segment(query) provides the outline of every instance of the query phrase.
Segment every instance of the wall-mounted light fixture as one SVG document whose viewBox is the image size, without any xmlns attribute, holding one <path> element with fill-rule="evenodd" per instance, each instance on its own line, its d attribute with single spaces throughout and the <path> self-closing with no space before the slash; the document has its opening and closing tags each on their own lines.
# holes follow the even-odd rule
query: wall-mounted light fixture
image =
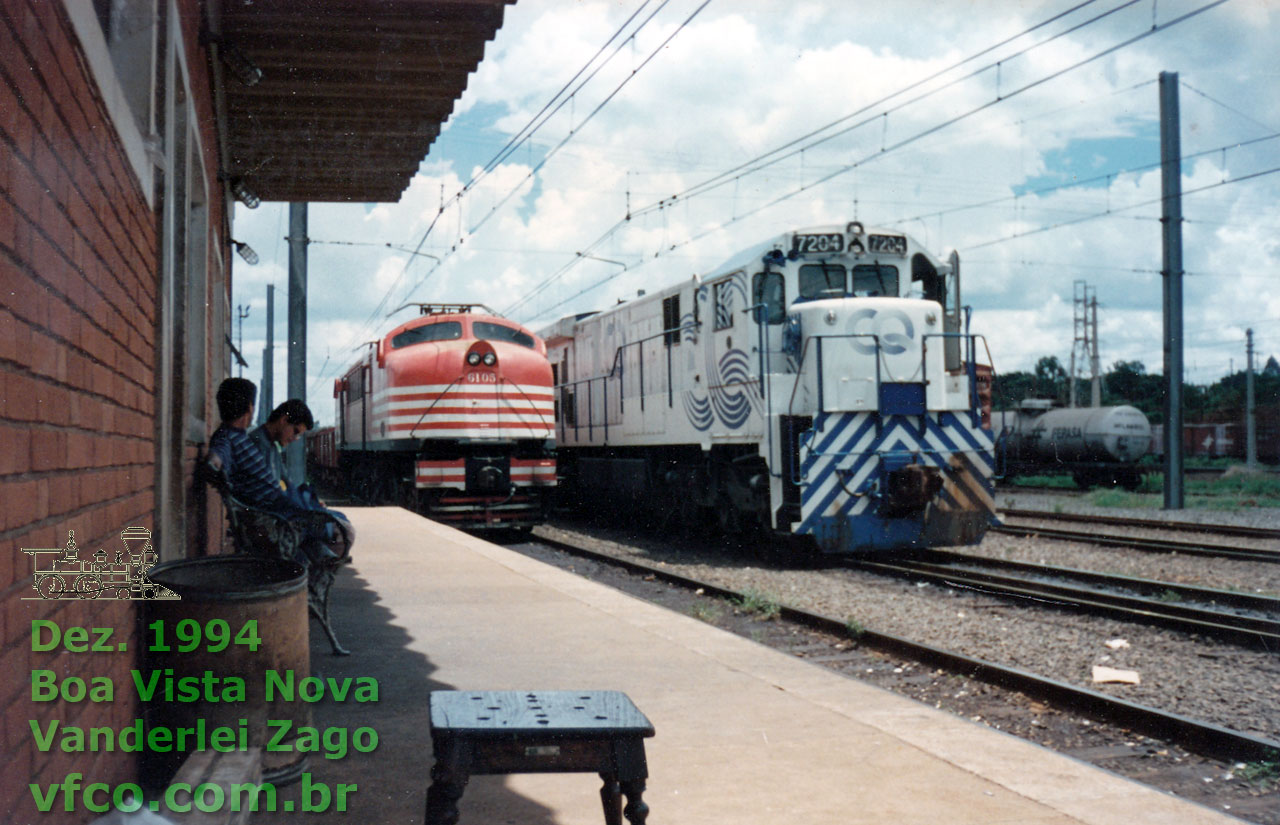
<svg viewBox="0 0 1280 825">
<path fill-rule="evenodd" d="M 247 186 L 242 178 L 237 177 L 231 179 L 231 191 L 235 198 L 245 205 L 247 208 L 256 209 L 260 203 L 260 198 Z"/>
<path fill-rule="evenodd" d="M 246 243 L 237 241 L 232 238 L 231 243 L 237 253 L 250 265 L 257 265 L 260 259 L 257 253 Z"/>
</svg>

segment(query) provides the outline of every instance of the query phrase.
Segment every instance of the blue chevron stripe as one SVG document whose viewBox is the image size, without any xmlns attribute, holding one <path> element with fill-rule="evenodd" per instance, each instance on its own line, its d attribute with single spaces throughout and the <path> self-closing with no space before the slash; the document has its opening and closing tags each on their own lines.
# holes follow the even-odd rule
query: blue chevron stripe
<svg viewBox="0 0 1280 825">
<path fill-rule="evenodd" d="M 975 432 L 958 416 L 953 413 L 944 413 L 939 416 L 941 420 L 936 423 L 947 431 L 957 433 L 973 450 L 984 453 L 992 451 L 992 442 L 980 428 Z"/>
<path fill-rule="evenodd" d="M 938 438 L 952 453 L 967 453 L 972 452 L 981 457 L 989 473 L 994 466 L 994 457 L 989 447 L 985 449 L 978 445 L 974 445 L 968 439 L 964 439 L 965 443 L 971 448 L 969 449 L 957 444 L 955 435 L 967 435 L 963 428 L 945 428 L 930 418 L 927 425 L 928 432 Z"/>
<path fill-rule="evenodd" d="M 821 434 L 819 444 L 809 447 L 809 453 L 802 463 L 801 470 L 802 478 L 806 476 L 809 470 L 818 462 L 827 457 L 833 442 L 837 441 L 848 426 L 859 419 L 863 419 L 852 436 L 841 440 L 841 446 L 846 447 L 857 443 L 874 423 L 874 418 L 867 414 L 851 414 L 839 417 L 839 421 L 830 432 Z"/>
<path fill-rule="evenodd" d="M 862 481 L 863 471 L 873 458 L 879 458 L 901 443 L 906 445 L 908 450 L 914 452 L 917 448 L 910 421 L 904 417 L 896 416 L 890 418 L 894 423 L 886 427 L 875 441 L 859 453 L 852 466 L 846 469 L 854 490 Z M 809 509 L 796 533 L 812 532 L 817 521 L 830 517 L 827 512 L 838 496 L 845 493 L 844 487 L 837 482 L 822 490 L 826 481 L 836 474 L 838 461 L 831 460 L 819 476 L 806 490 L 802 499 L 802 511 Z M 852 502 L 863 502 L 866 500 L 849 497 Z"/>
</svg>

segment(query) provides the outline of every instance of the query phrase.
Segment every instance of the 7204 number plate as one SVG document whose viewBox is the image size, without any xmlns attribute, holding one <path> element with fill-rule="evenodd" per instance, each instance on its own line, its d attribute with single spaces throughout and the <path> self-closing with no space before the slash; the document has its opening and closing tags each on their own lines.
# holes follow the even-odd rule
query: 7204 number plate
<svg viewBox="0 0 1280 825">
<path fill-rule="evenodd" d="M 872 253 L 888 253 L 900 255 L 905 255 L 907 251 L 907 242 L 905 236 L 896 236 L 872 234 L 868 238 L 868 250 Z"/>
<path fill-rule="evenodd" d="M 840 253 L 844 251 L 844 235 L 837 233 L 822 233 L 818 234 L 796 234 L 793 238 L 793 251 L 800 254 L 819 253 Z"/>
</svg>

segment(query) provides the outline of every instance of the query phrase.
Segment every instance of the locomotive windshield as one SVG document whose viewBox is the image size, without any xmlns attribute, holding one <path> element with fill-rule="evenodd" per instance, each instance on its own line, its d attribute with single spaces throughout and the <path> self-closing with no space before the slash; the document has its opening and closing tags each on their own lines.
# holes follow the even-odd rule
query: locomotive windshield
<svg viewBox="0 0 1280 825">
<path fill-rule="evenodd" d="M 392 338 L 391 345 L 394 350 L 420 343 L 434 341 L 459 339 L 462 334 L 460 322 L 452 321 L 445 321 L 432 324 L 428 324 L 408 329 Z"/>
<path fill-rule="evenodd" d="M 844 265 L 824 263 L 820 264 L 807 264 L 800 267 L 799 274 L 799 293 L 801 298 L 808 299 L 835 298 L 844 296 L 846 287 L 846 271 Z"/>
<path fill-rule="evenodd" d="M 518 329 L 499 324 L 479 321 L 475 321 L 472 325 L 474 335 L 477 339 L 507 341 L 529 348 L 535 348 L 535 343 L 533 337 Z"/>
<path fill-rule="evenodd" d="M 897 267 L 892 265 L 884 265 L 878 264 L 860 264 L 853 267 L 853 282 L 852 297 L 875 297 L 882 296 L 897 297 L 899 293 L 898 281 L 899 277 Z"/>
</svg>

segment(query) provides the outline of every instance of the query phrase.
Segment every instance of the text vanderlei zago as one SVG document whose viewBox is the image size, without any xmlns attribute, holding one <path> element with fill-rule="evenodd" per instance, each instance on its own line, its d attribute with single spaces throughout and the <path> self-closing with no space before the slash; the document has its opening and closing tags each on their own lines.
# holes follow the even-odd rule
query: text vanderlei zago
<svg viewBox="0 0 1280 825">
<path fill-rule="evenodd" d="M 226 788 L 209 782 L 192 788 L 184 782 L 168 786 L 159 797 L 147 800 L 141 787 L 130 782 L 114 786 L 90 781 L 76 771 L 55 784 L 28 783 L 38 810 L 107 812 L 113 807 L 128 812 L 147 806 L 151 811 L 167 811 L 276 810 L 276 789 L 270 782 L 233 784 Z M 70 726 L 57 719 L 28 721 L 35 746 L 41 753 L 57 750 L 67 753 L 203 751 L 231 752 L 248 750 L 250 735 L 247 720 L 239 719 L 236 725 L 208 725 L 202 717 L 191 727 L 146 726 L 140 717 L 122 728 Z M 246 679 L 205 670 L 201 676 L 175 676 L 172 669 L 131 670 L 127 690 L 133 690 L 142 702 L 201 702 L 231 704 L 246 701 Z M 378 747 L 377 731 L 367 726 L 355 728 L 299 726 L 289 719 L 268 719 L 265 752 L 323 753 L 325 759 L 342 759 L 351 750 L 366 754 Z M 185 653 L 200 649 L 214 654 L 236 644 L 255 652 L 260 644 L 255 619 L 234 630 L 223 619 L 202 623 L 184 618 L 171 627 L 159 620 L 147 626 L 147 651 Z M 378 702 L 379 686 L 373 677 L 318 678 L 308 675 L 300 678 L 291 670 L 262 672 L 264 700 L 316 702 L 327 697 L 337 701 Z M 51 620 L 35 619 L 31 625 L 32 652 L 125 652 L 127 642 L 112 642 L 113 628 L 61 627 Z M 31 670 L 31 702 L 114 702 L 118 686 L 108 676 L 59 678 L 55 670 Z M 333 788 L 302 773 L 300 810 L 305 812 L 346 811 L 350 797 L 358 790 L 355 783 L 337 783 Z M 294 811 L 294 800 L 282 800 L 281 810 Z"/>
</svg>

